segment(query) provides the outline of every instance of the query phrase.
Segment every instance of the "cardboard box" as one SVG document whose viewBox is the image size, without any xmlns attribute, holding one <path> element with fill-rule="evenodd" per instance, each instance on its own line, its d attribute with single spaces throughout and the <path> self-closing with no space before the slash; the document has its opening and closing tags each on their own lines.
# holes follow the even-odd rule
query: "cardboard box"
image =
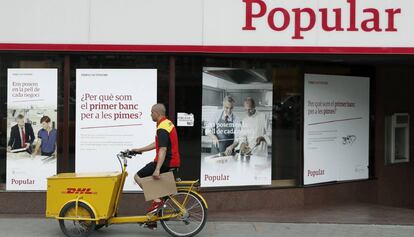
<svg viewBox="0 0 414 237">
<path fill-rule="evenodd" d="M 160 179 L 155 179 L 151 176 L 147 177 L 141 179 L 144 192 L 144 196 L 146 201 L 148 201 L 166 196 L 177 193 L 177 189 L 175 179 L 172 171 L 160 174 Z"/>
</svg>

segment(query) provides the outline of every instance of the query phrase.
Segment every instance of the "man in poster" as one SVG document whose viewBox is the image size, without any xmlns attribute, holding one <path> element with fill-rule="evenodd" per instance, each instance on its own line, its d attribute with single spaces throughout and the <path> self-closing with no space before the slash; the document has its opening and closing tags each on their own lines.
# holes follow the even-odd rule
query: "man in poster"
<svg viewBox="0 0 414 237">
<path fill-rule="evenodd" d="M 266 126 L 267 124 L 265 115 L 257 111 L 254 99 L 250 97 L 247 97 L 244 102 L 244 108 L 246 112 L 247 116 L 243 118 L 240 132 L 238 141 L 240 145 L 240 154 L 252 154 L 262 156 L 267 156 L 267 148 L 271 141 L 267 133 Z"/>
<path fill-rule="evenodd" d="M 218 153 L 222 155 L 230 155 L 233 153 L 233 149 L 236 147 L 237 143 L 235 143 L 235 132 L 237 124 L 235 115 L 233 111 L 235 100 L 230 96 L 225 96 L 223 100 L 223 110 L 216 114 L 215 118 L 215 122 L 210 125 L 210 129 L 206 131 L 207 135 L 212 139 L 212 149 L 211 153 L 215 154 Z"/>
<path fill-rule="evenodd" d="M 25 118 L 23 115 L 19 114 L 16 119 L 17 120 L 17 124 L 12 127 L 11 128 L 10 137 L 7 150 L 9 152 L 13 150 L 22 149 L 22 151 L 26 151 L 27 150 L 30 154 L 31 150 L 31 145 L 34 141 L 35 137 L 34 134 L 33 129 L 30 123 L 25 123 Z"/>
</svg>

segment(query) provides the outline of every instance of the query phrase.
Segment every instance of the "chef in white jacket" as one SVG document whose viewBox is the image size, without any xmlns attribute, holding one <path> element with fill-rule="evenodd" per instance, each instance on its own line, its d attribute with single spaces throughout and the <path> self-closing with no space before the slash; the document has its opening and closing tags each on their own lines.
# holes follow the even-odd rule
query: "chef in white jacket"
<svg viewBox="0 0 414 237">
<path fill-rule="evenodd" d="M 253 98 L 247 97 L 244 101 L 244 108 L 246 112 L 246 116 L 242 120 L 240 133 L 238 137 L 239 148 L 240 148 L 242 153 L 246 151 L 251 151 L 251 155 L 263 156 L 267 156 L 268 153 L 267 148 L 271 143 L 271 139 L 267 133 L 267 122 L 265 114 L 261 113 L 256 110 L 255 102 Z"/>
</svg>

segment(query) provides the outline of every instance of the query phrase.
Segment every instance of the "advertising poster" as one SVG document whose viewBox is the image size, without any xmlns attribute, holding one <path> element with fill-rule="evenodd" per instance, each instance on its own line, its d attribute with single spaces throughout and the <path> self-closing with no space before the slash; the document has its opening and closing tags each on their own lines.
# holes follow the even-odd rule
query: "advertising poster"
<svg viewBox="0 0 414 237">
<path fill-rule="evenodd" d="M 201 166 L 201 186 L 206 187 L 235 186 L 262 185 L 270 185 L 271 181 L 272 111 L 273 84 L 266 76 L 264 70 L 229 68 L 203 68 L 202 120 L 202 143 Z"/>
<path fill-rule="evenodd" d="M 156 103 L 157 95 L 157 69 L 77 69 L 76 74 L 76 172 L 107 172 L 122 171 L 116 155 L 121 151 L 144 146 L 154 142 L 156 125 L 151 119 L 151 107 Z M 142 155 L 138 155 L 128 161 L 127 170 L 129 174 L 125 183 L 124 190 L 133 191 L 140 190 L 133 178 L 134 174 L 147 163 L 153 160 L 156 152 L 146 152 Z"/>
<path fill-rule="evenodd" d="M 47 186 L 47 177 L 51 176 L 56 174 L 57 164 L 57 146 L 56 142 L 57 136 L 57 89 L 58 69 L 8 69 L 8 88 L 7 135 L 7 154 L 6 189 L 11 191 L 30 190 L 28 191 L 46 190 Z"/>
<path fill-rule="evenodd" d="M 366 77 L 359 77 L 328 75 L 305 74 L 304 121 L 304 184 L 312 184 L 325 182 L 364 179 L 368 178 L 369 150 L 369 90 L 370 80 Z"/>
</svg>

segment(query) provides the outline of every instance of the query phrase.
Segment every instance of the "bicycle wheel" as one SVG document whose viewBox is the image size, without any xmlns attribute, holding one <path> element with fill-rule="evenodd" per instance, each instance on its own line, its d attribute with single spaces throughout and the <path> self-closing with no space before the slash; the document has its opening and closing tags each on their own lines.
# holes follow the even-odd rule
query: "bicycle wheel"
<svg viewBox="0 0 414 237">
<path fill-rule="evenodd" d="M 182 214 L 174 218 L 161 220 L 161 224 L 166 231 L 171 235 L 175 237 L 188 237 L 193 236 L 200 232 L 203 228 L 206 222 L 207 218 L 207 210 L 203 202 L 195 194 L 182 191 L 180 191 L 172 197 L 177 200 L 180 204 L 184 206 L 187 212 Z M 174 204 L 169 197 L 165 202 L 165 207 L 160 211 L 160 215 L 163 216 L 171 214 L 179 214 L 180 212 L 178 207 Z M 187 196 L 188 193 L 187 202 L 183 205 L 184 201 Z"/>
<path fill-rule="evenodd" d="M 77 220 L 64 220 L 60 219 L 59 224 L 61 229 L 64 234 L 69 237 L 86 237 L 90 235 L 94 230 L 96 225 L 95 221 Z M 95 218 L 94 214 L 90 207 L 80 201 L 78 204 L 77 217 L 76 214 L 76 202 L 70 202 L 63 207 L 60 213 L 59 217 L 76 217 L 88 219 L 91 218 Z"/>
</svg>

